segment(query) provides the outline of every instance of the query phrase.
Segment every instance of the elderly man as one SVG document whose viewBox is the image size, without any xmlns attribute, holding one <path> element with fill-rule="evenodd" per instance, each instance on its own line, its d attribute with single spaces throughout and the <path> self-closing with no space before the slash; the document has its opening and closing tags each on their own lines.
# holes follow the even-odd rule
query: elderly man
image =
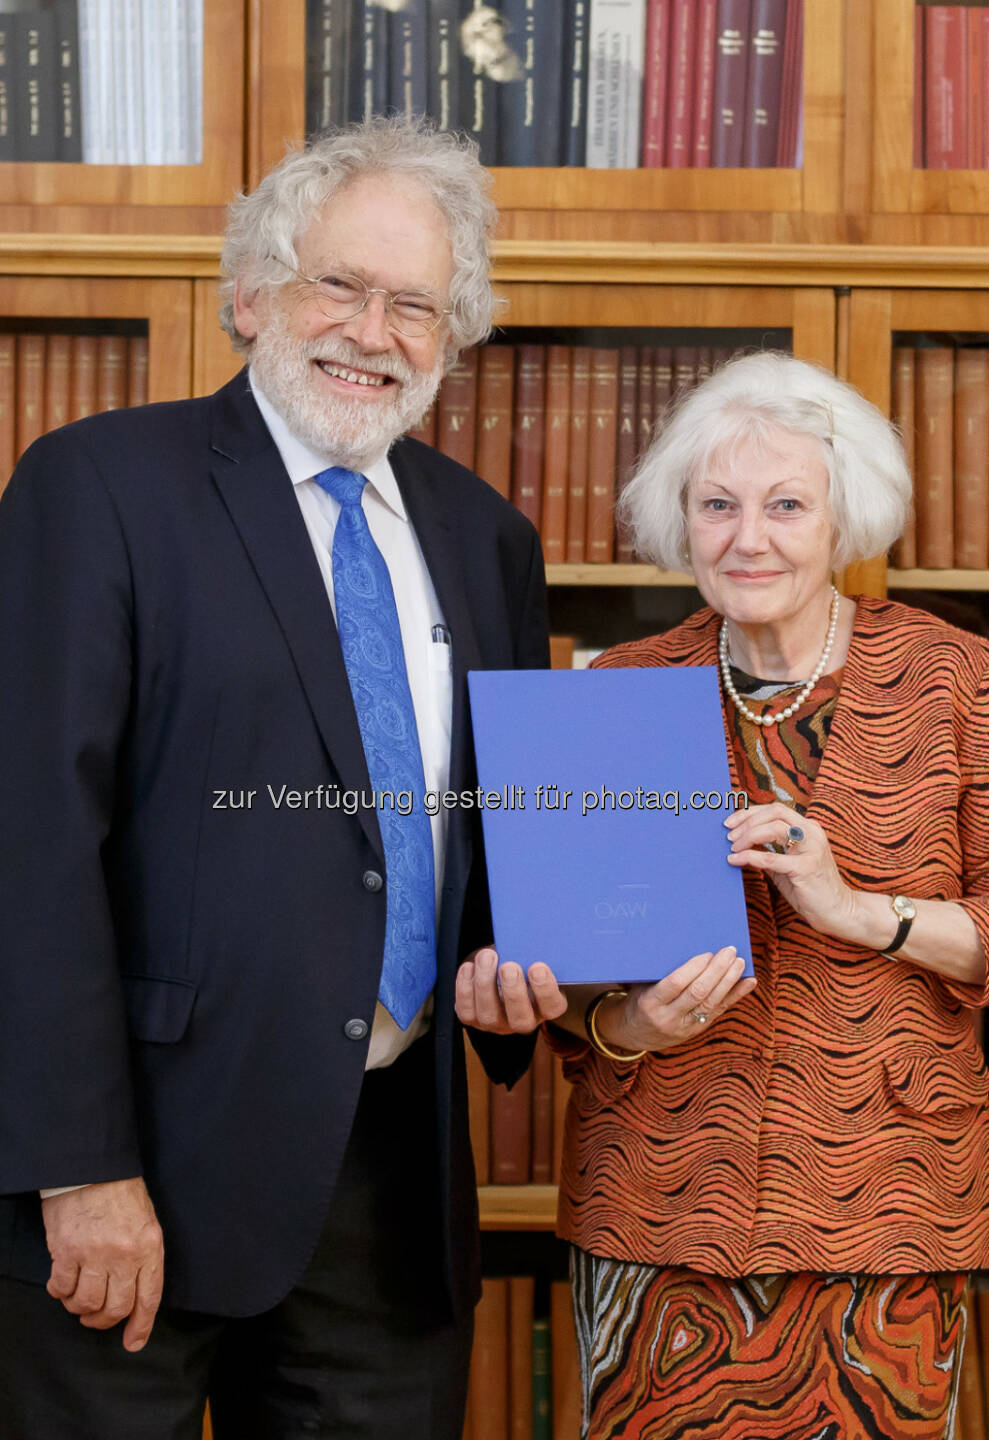
<svg viewBox="0 0 989 1440">
<path fill-rule="evenodd" d="M 424 802 L 427 793 L 472 785 L 465 672 L 546 664 L 545 593 L 538 539 L 526 521 L 470 472 L 402 435 L 430 404 L 446 366 L 489 331 L 488 237 L 494 215 L 476 157 L 453 139 L 388 121 L 335 134 L 288 158 L 232 210 L 224 258 L 228 297 L 222 320 L 249 367 L 211 398 L 97 416 L 42 438 L 22 460 L 0 506 L 0 966 L 0 1430 L 5 1440 L 195 1440 L 209 1395 L 217 1440 L 302 1436 L 459 1440 L 478 1268 L 462 1040 L 452 1007 L 456 963 L 490 936 L 476 816 Z M 511 1082 L 528 1061 L 527 1040 L 477 1037 L 491 1074 Z"/>
</svg>

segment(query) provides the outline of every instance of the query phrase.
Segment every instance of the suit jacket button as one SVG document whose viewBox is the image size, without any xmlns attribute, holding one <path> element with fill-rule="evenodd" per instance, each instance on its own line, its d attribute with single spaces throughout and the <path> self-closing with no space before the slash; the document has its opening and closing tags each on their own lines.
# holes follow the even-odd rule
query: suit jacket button
<svg viewBox="0 0 989 1440">
<path fill-rule="evenodd" d="M 377 892 L 381 890 L 384 884 L 382 876 L 378 872 L 369 869 L 365 871 L 362 878 L 365 889 L 370 892 Z"/>
<path fill-rule="evenodd" d="M 355 1041 L 362 1040 L 367 1036 L 369 1028 L 367 1022 L 362 1019 L 354 1018 L 347 1021 L 343 1028 L 346 1037 Z"/>
</svg>

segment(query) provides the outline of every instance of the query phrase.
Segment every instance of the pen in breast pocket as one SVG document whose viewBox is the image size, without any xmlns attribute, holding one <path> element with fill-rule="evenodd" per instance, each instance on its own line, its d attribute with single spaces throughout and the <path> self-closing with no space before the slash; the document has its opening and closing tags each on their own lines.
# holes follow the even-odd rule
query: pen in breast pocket
<svg viewBox="0 0 989 1440">
<path fill-rule="evenodd" d="M 431 634 L 432 641 L 437 644 L 443 644 L 449 646 L 453 643 L 450 631 L 447 626 L 440 624 L 432 625 Z"/>
</svg>

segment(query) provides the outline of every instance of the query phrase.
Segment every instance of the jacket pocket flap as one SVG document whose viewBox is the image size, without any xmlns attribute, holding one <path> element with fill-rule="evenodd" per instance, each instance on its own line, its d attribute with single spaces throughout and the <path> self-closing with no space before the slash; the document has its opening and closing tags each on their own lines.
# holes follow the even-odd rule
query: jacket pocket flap
<svg viewBox="0 0 989 1440">
<path fill-rule="evenodd" d="M 197 991 L 195 984 L 186 980 L 134 974 L 124 974 L 123 981 L 125 1004 L 130 1032 L 138 1040 L 160 1043 L 172 1043 L 182 1038 L 188 1025 Z"/>
<path fill-rule="evenodd" d="M 989 1095 L 989 1077 L 979 1054 L 965 1050 L 942 1051 L 913 1047 L 883 1061 L 888 1083 L 895 1099 L 908 1108 L 923 1113 L 933 1113 L 945 1110 L 984 1105 Z"/>
</svg>

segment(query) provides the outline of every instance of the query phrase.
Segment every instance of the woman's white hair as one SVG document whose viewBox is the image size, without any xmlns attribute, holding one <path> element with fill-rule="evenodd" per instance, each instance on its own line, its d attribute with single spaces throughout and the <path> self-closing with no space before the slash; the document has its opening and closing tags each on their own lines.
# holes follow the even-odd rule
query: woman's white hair
<svg viewBox="0 0 989 1440">
<path fill-rule="evenodd" d="M 673 402 L 662 422 L 660 430 L 626 487 L 619 502 L 619 517 L 632 533 L 638 554 L 667 570 L 689 566 L 686 509 L 688 488 L 707 473 L 714 460 L 730 460 L 740 442 L 751 440 L 770 449 L 773 429 L 818 439 L 829 478 L 829 501 L 836 534 L 832 564 L 835 569 L 885 552 L 902 531 L 910 512 L 912 484 L 903 449 L 894 426 L 862 395 L 821 367 L 773 351 L 732 359 L 700 385 Z"/>
<path fill-rule="evenodd" d="M 236 349 L 249 354 L 253 343 L 238 333 L 233 317 L 233 291 L 236 280 L 250 294 L 295 280 L 287 266 L 298 268 L 297 245 L 331 195 L 360 177 L 373 174 L 400 177 L 420 184 L 444 215 L 449 231 L 454 270 L 450 293 L 450 360 L 461 349 L 482 342 L 490 332 L 494 303 L 490 282 L 490 239 L 497 216 L 490 197 L 491 179 L 477 158 L 477 146 L 466 137 L 437 131 L 425 122 L 377 116 L 370 121 L 314 137 L 302 150 L 290 152 L 260 183 L 252 193 L 239 195 L 230 206 L 221 263 L 222 274 L 220 322 Z"/>
</svg>

